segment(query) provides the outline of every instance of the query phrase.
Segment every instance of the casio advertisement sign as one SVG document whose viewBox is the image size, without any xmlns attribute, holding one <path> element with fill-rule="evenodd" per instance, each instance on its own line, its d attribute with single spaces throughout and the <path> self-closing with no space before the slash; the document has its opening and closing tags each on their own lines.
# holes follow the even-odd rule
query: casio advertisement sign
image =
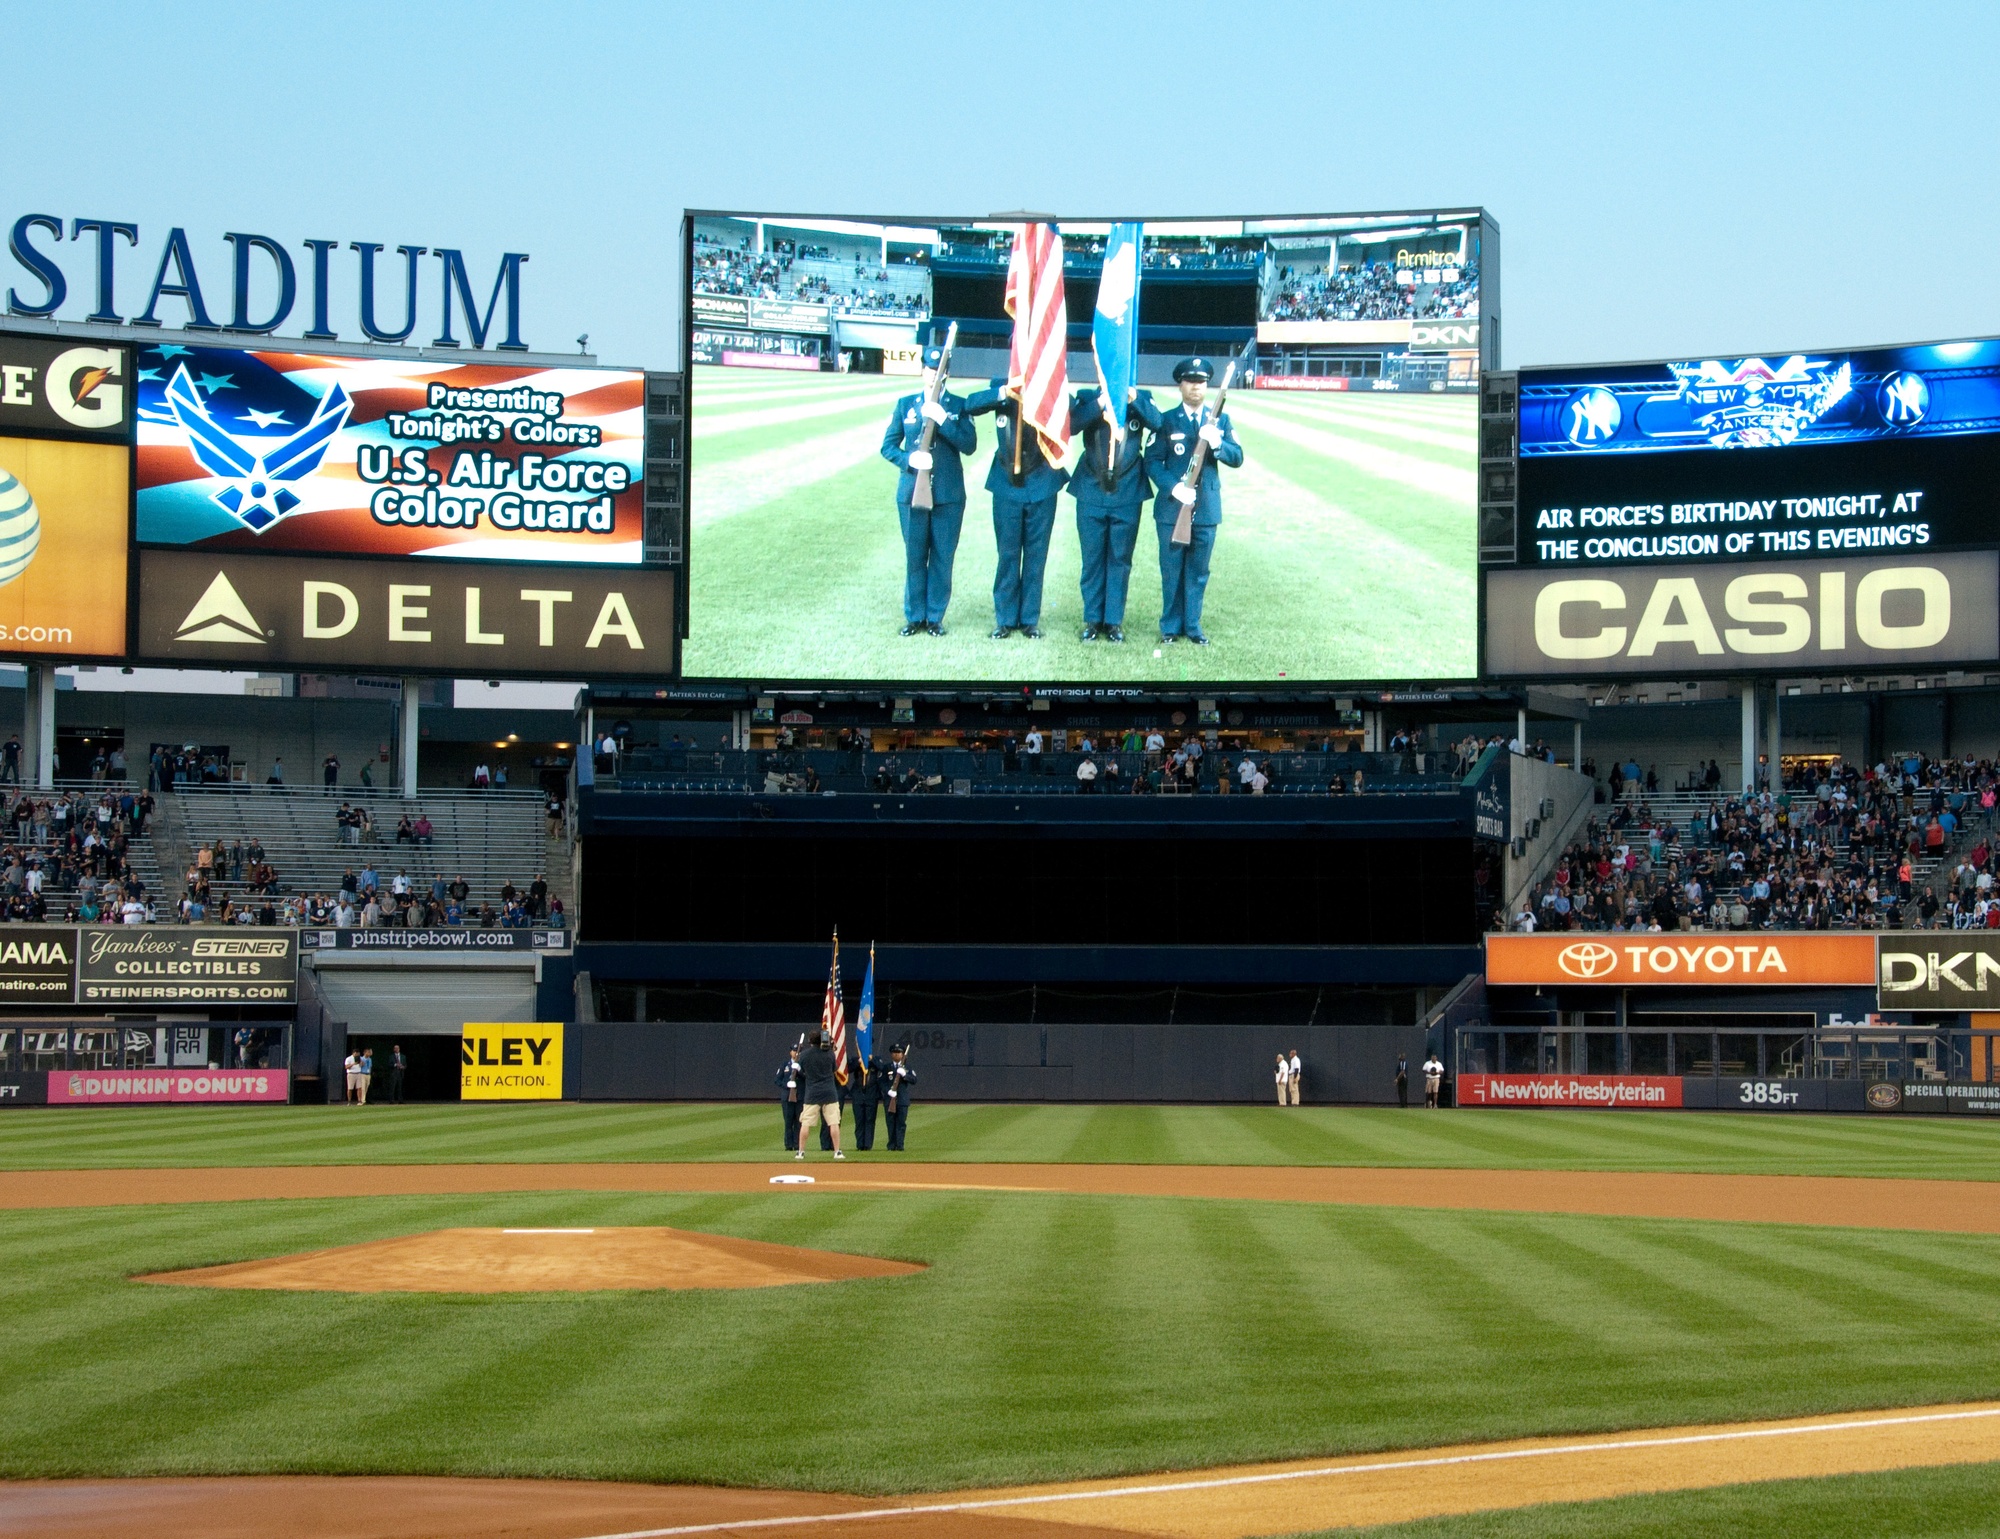
<svg viewBox="0 0 2000 1539">
<path fill-rule="evenodd" d="M 1805 669 L 1838 671 L 1989 662 L 2000 645 L 2000 555 L 1990 550 L 1799 563 L 1599 568 L 1587 571 L 1520 569 L 1491 571 L 1486 575 L 1485 663 L 1494 676 L 1677 677 L 1699 673 Z"/>
</svg>

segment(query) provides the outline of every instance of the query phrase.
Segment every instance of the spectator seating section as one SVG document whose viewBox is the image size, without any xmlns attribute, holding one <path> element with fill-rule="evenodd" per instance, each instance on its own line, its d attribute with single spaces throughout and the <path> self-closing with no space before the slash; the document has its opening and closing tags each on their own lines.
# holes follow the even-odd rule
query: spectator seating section
<svg viewBox="0 0 2000 1539">
<path fill-rule="evenodd" d="M 540 873 L 575 923 L 568 830 L 552 839 L 546 831 L 545 798 L 539 791 L 425 789 L 414 803 L 391 791 L 240 786 L 184 789 L 174 806 L 187 841 L 186 860 L 197 845 L 259 840 L 283 894 L 334 894 L 347 870 L 372 864 L 384 889 L 400 870 L 425 892 L 436 876 L 466 878 L 474 905 L 490 902 L 498 909 L 500 888 L 509 880 L 523 889 Z M 373 843 L 345 844 L 334 819 L 342 803 L 367 808 L 375 823 Z M 397 821 L 407 811 L 414 822 L 419 809 L 433 824 L 433 843 L 425 848 L 395 841 Z M 212 881 L 212 893 L 242 900 L 249 888 L 246 880 Z M 185 860 L 163 891 L 169 901 L 180 896 Z"/>
</svg>

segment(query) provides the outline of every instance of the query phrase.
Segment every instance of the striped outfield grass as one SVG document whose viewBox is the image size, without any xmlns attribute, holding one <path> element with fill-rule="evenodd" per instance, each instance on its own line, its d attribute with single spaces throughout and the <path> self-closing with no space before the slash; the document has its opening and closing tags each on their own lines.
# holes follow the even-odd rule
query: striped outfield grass
<svg viewBox="0 0 2000 1539">
<path fill-rule="evenodd" d="M 694 367 L 691 380 L 690 633 L 683 666 L 691 676 L 732 678 L 1149 683 L 1469 677 L 1476 668 L 1476 402 L 1469 396 L 1234 392 L 1228 408 L 1247 463 L 1223 474 L 1225 519 L 1217 542 L 1204 622 L 1214 647 L 1154 650 L 1160 604 L 1157 543 L 1149 511 L 1141 525 L 1123 647 L 1082 644 L 1075 500 L 1062 496 L 1046 576 L 1042 642 L 989 641 L 994 542 L 985 477 L 994 439 L 990 424 L 981 423 L 945 638 L 899 638 L 904 557 L 894 501 L 895 474 L 878 453 L 895 402 L 913 380 Z"/>
<path fill-rule="evenodd" d="M 1372 1108 L 948 1105 L 919 1102 L 912 1114 L 910 1156 L 927 1161 L 1163 1163 L 1656 1171 L 2000 1180 L 2000 1127 L 1974 1119 L 1499 1110 L 1441 1112 Z M 0 1170 L 220 1165 L 241 1166 L 470 1162 L 710 1161 L 768 1158 L 779 1147 L 780 1115 L 776 1105 L 553 1104 L 362 1107 L 29 1108 L 0 1115 Z M 859 1160 L 889 1160 L 880 1150 Z"/>
<path fill-rule="evenodd" d="M 1564 1434 L 1991 1398 L 2000 1393 L 2000 1238 L 1727 1224 L 1008 1193 L 902 1192 L 684 1196 L 554 1193 L 10 1212 L 0 1238 L 7 1372 L 0 1376 L 0 1476 L 296 1471 L 560 1476 L 891 1491 L 1092 1476 L 1541 1434 Z M 919 1261 L 930 1269 L 907 1278 L 741 1291 L 462 1296 L 221 1291 L 135 1284 L 136 1275 L 450 1228 L 660 1225 Z"/>
</svg>

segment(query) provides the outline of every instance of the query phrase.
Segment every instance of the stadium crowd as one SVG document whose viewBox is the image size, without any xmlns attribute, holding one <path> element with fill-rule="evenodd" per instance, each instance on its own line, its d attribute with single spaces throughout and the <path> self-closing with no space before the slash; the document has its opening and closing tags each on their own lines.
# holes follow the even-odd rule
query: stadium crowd
<svg viewBox="0 0 2000 1539">
<path fill-rule="evenodd" d="M 1299 273 L 1288 267 L 1281 268 L 1278 287 L 1266 319 L 1282 321 L 1355 321 L 1476 317 L 1478 313 L 1479 275 L 1476 266 L 1465 269 L 1453 283 L 1434 286 L 1418 303 L 1418 286 L 1397 282 L 1397 270 L 1386 264 L 1370 264 L 1357 268 Z"/>
<path fill-rule="evenodd" d="M 921 319 L 930 313 L 924 295 L 895 292 L 887 268 L 854 261 L 851 287 L 846 285 L 845 266 L 823 248 L 805 247 L 796 252 L 783 244 L 761 256 L 697 238 L 694 259 L 693 289 L 696 293 L 810 303 L 827 303 L 846 313 L 898 315 Z M 836 284 L 826 272 L 805 273 L 795 269 L 801 259 L 842 270 L 843 284 Z"/>
<path fill-rule="evenodd" d="M 1712 763 L 1697 782 L 1708 791 L 1707 804 L 1682 826 L 1654 815 L 1648 799 L 1657 789 L 1657 776 L 1638 777 L 1636 765 L 1620 768 L 1605 816 L 1593 815 L 1550 874 L 1494 925 L 1525 931 L 1561 929 L 1625 931 L 1923 928 L 2000 927 L 1993 828 L 2000 763 L 1970 758 L 1937 761 L 1916 756 L 1866 769 L 1840 762 L 1800 766 L 1777 788 L 1734 797 L 1720 793 L 1720 770 Z M 1942 865 L 1967 838 L 1974 841 L 1947 871 Z"/>
<path fill-rule="evenodd" d="M 68 921 L 145 923 L 154 915 L 143 880 L 133 868 L 133 842 L 145 837 L 147 821 L 156 807 L 151 792 L 124 786 L 91 794 L 78 791 L 14 794 L 6 812 L 8 840 L 0 849 L 0 915 L 10 922 Z"/>
</svg>

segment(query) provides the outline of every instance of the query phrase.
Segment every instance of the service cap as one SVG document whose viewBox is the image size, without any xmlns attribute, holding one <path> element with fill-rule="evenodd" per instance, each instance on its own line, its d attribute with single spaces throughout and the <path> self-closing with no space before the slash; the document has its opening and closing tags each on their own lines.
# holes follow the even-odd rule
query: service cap
<svg viewBox="0 0 2000 1539">
<path fill-rule="evenodd" d="M 1176 385 L 1188 379 L 1195 379 L 1206 381 L 1213 377 L 1213 369 L 1209 360 L 1200 356 L 1192 356 L 1183 359 L 1175 365 L 1172 376 Z"/>
</svg>

